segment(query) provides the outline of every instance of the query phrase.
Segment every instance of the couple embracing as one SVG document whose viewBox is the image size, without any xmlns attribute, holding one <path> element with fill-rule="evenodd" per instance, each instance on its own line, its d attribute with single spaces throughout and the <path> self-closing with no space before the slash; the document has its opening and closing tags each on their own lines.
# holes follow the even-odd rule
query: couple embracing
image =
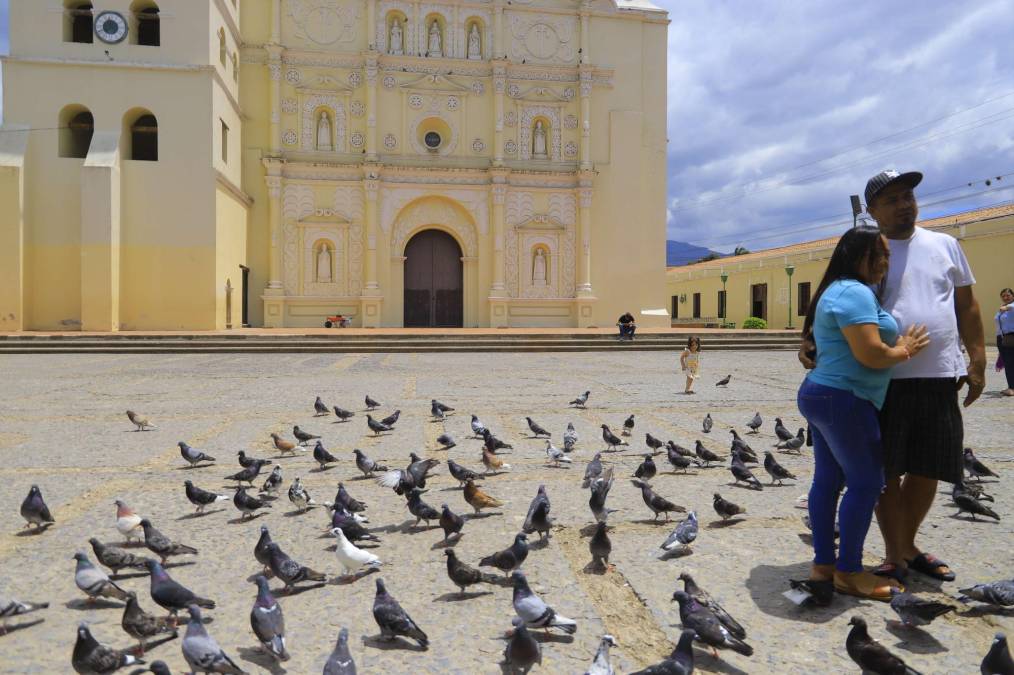
<svg viewBox="0 0 1014 675">
<path fill-rule="evenodd" d="M 917 172 L 885 171 L 870 179 L 865 192 L 867 208 L 880 227 L 859 226 L 849 231 L 839 240 L 806 318 L 800 359 L 810 370 L 798 393 L 798 404 L 812 431 L 815 468 L 808 501 L 815 553 L 808 586 L 820 604 L 830 603 L 833 591 L 888 601 L 892 587 L 900 589 L 910 569 L 942 581 L 952 581 L 956 575 L 944 561 L 916 545 L 916 535 L 934 500 L 938 481 L 959 482 L 962 478 L 963 424 L 957 395 L 966 383 L 965 407 L 977 399 L 984 386 L 985 354 L 980 310 L 971 289 L 974 279 L 965 256 L 955 238 L 914 226 L 919 212 L 913 190 L 923 177 Z M 870 572 L 862 567 L 863 544 L 875 510 L 885 545 L 885 562 Z M 840 533 L 840 547 L 836 558 L 834 544 L 836 509 Z M 970 359 L 967 368 L 960 348 L 963 342 Z M 843 486 L 847 492 L 837 505 Z"/>
</svg>

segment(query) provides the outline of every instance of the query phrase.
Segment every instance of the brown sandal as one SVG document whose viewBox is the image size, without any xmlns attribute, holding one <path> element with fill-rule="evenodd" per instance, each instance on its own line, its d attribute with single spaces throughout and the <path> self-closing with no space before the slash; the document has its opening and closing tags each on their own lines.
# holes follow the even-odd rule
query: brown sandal
<svg viewBox="0 0 1014 675">
<path fill-rule="evenodd" d="M 834 574 L 834 587 L 837 592 L 858 597 L 887 602 L 891 601 L 891 587 L 896 588 L 901 591 L 905 590 L 901 584 L 893 579 L 877 576 L 869 572 L 864 571 L 851 573 L 842 572 L 836 570 Z"/>
</svg>

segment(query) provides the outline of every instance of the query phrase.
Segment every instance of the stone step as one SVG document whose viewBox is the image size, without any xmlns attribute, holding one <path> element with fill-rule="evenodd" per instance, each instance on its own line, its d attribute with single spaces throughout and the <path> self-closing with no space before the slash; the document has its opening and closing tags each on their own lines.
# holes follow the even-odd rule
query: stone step
<svg viewBox="0 0 1014 675">
<path fill-rule="evenodd" d="M 172 333 L 156 334 L 112 333 L 99 335 L 66 333 L 53 335 L 47 334 L 16 333 L 0 334 L 0 345 L 9 343 L 81 341 L 123 342 L 138 342 L 171 340 L 192 342 L 240 341 L 244 342 L 331 341 L 349 342 L 358 341 L 368 342 L 387 341 L 505 341 L 526 342 L 544 340 L 596 341 L 609 342 L 617 341 L 615 333 L 537 333 L 432 333 L 393 334 L 368 332 L 355 334 L 331 333 L 287 334 L 238 334 L 232 335 L 217 333 L 199 334 L 176 334 Z M 725 342 L 798 340 L 799 334 L 793 331 L 753 333 L 725 332 L 705 335 L 703 339 L 709 344 Z M 637 336 L 638 341 L 686 342 L 687 338 L 698 333 L 642 333 Z"/>
</svg>

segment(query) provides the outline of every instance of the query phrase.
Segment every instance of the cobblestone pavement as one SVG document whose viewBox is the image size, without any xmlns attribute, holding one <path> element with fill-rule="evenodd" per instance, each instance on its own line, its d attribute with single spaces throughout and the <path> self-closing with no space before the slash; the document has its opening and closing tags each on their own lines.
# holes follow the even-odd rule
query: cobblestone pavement
<svg viewBox="0 0 1014 675">
<path fill-rule="evenodd" d="M 133 643 L 120 627 L 120 603 L 88 607 L 74 584 L 72 555 L 92 537 L 116 543 L 114 499 L 123 499 L 168 535 L 201 550 L 168 569 L 174 578 L 218 603 L 208 630 L 245 670 L 284 672 L 259 653 L 247 619 L 255 596 L 253 548 L 262 524 L 292 557 L 333 577 L 339 573 L 323 507 L 299 515 L 283 495 L 265 515 L 242 523 L 230 500 L 196 518 L 183 493 L 183 480 L 227 494 L 225 476 L 237 471 L 237 450 L 271 458 L 283 467 L 286 488 L 298 475 L 318 502 L 332 499 L 339 480 L 369 507 L 370 525 L 382 537 L 380 577 L 432 640 L 428 652 L 378 641 L 371 612 L 375 575 L 278 596 L 286 617 L 291 673 L 319 673 L 343 625 L 361 672 L 496 673 L 512 615 L 510 588 L 492 585 L 462 599 L 447 578 L 439 528 L 413 528 L 403 498 L 359 476 L 351 452 L 355 446 L 391 467 L 404 467 L 411 451 L 481 469 L 479 442 L 468 438 L 469 414 L 476 413 L 497 435 L 513 443 L 510 472 L 485 479 L 483 489 L 506 503 L 490 516 L 468 520 L 456 550 L 470 564 L 510 543 L 539 484 L 546 484 L 557 525 L 547 546 L 533 549 L 524 567 L 535 590 L 559 612 L 579 621 L 575 637 L 543 637 L 542 672 L 579 673 L 589 665 L 602 632 L 617 636 L 614 664 L 625 673 L 667 656 L 679 631 L 678 612 L 670 600 L 679 572 L 688 570 L 747 627 L 753 658 L 722 651 L 720 661 L 698 649 L 697 667 L 703 672 L 855 672 L 843 646 L 849 617 L 866 616 L 872 634 L 924 673 L 973 672 L 998 628 L 1014 633 L 1011 615 L 963 606 L 923 631 L 888 627 L 889 607 L 839 596 L 828 610 L 800 610 L 781 597 L 789 579 L 805 576 L 810 554 L 795 499 L 806 492 L 812 469 L 810 454 L 778 456 L 800 479 L 775 487 L 754 491 L 733 486 L 723 466 L 671 475 L 661 455 L 654 489 L 699 514 L 702 530 L 690 556 L 661 561 L 659 545 L 672 526 L 654 522 L 628 477 L 641 458 L 645 432 L 691 447 L 696 439 L 726 455 L 730 426 L 741 430 L 757 410 L 766 423 L 748 442 L 759 452 L 773 444 L 772 419 L 780 415 L 791 430 L 803 423 L 793 400 L 802 374 L 792 353 L 704 353 L 697 396 L 683 396 L 675 355 L 665 353 L 309 355 L 8 356 L 0 360 L 0 471 L 4 524 L 0 533 L 0 589 L 22 599 L 51 602 L 42 623 L 1 637 L 4 672 L 68 673 L 76 623 L 85 620 L 101 642 L 123 648 Z M 986 396 L 966 412 L 967 441 L 1004 479 L 991 485 L 1001 523 L 957 519 L 942 491 L 924 528 L 923 545 L 955 566 L 959 582 L 935 587 L 920 578 L 911 587 L 952 602 L 962 584 L 1012 576 L 1011 399 L 1000 398 L 1001 376 L 990 371 Z M 631 412 L 637 416 L 630 448 L 606 456 L 617 476 L 609 501 L 614 569 L 600 575 L 587 570 L 590 514 L 580 480 L 586 463 L 601 446 L 600 423 L 617 429 Z M 290 437 L 293 423 L 321 435 L 340 463 L 321 473 L 307 453 L 281 460 L 267 442 L 271 431 Z M 557 445 L 569 420 L 581 435 L 571 468 L 547 467 L 542 442 L 528 438 L 526 414 L 552 431 Z M 17 508 L 33 482 L 39 484 L 57 523 L 40 535 L 23 535 Z M 463 514 L 471 511 L 443 463 L 423 498 Z M 395 432 L 375 438 L 366 428 L 362 402 L 366 393 L 402 415 Z M 715 490 L 748 509 L 745 519 L 722 528 L 710 505 Z M 213 466 L 188 470 L 175 445 L 181 439 L 219 458 Z M 358 413 L 346 425 L 312 415 L 316 395 Z M 149 651 L 179 673 L 186 669 L 177 640 Z M 119 582 L 155 612 L 144 575 L 128 576 Z M 158 429 L 136 433 L 124 415 L 128 407 L 149 416 Z M 429 400 L 434 397 L 458 409 L 442 423 L 429 421 Z M 587 410 L 568 409 L 566 402 L 585 389 L 593 391 Z M 868 538 L 867 562 L 876 563 L 882 550 L 875 527 Z M 451 451 L 436 450 L 436 437 L 445 430 L 459 440 Z M 711 435 L 700 433 L 706 411 L 716 420 Z M 713 382 L 731 372 L 731 386 L 717 389 Z"/>
</svg>

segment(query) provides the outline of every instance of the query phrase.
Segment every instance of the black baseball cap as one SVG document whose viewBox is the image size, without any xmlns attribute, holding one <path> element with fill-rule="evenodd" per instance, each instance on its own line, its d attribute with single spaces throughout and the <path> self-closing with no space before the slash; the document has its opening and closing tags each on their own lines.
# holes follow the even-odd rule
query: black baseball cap
<svg viewBox="0 0 1014 675">
<path fill-rule="evenodd" d="M 901 173 L 893 169 L 889 169 L 881 172 L 868 180 L 865 190 L 865 198 L 867 209 L 881 191 L 888 186 L 899 182 L 910 188 L 914 188 L 920 183 L 923 178 L 923 174 L 916 171 Z"/>
</svg>

